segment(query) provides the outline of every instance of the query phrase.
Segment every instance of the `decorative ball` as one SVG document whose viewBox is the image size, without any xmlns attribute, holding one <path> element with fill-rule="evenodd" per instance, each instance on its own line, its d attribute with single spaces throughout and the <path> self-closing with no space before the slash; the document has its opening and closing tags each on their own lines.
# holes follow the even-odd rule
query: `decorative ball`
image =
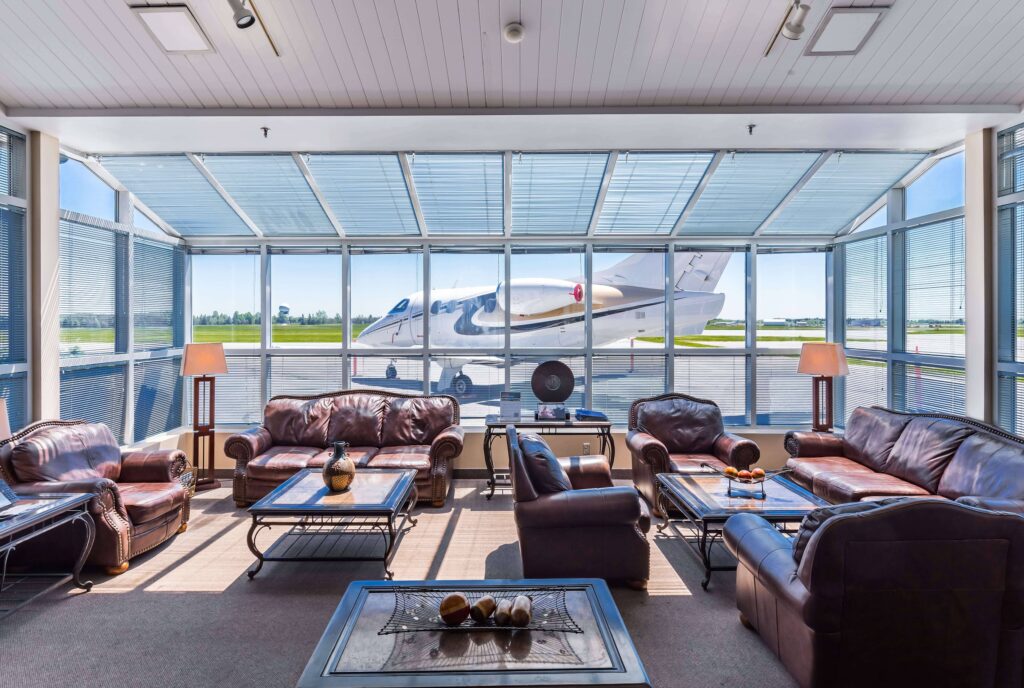
<svg viewBox="0 0 1024 688">
<path fill-rule="evenodd" d="M 468 618 L 470 614 L 470 606 L 466 595 L 460 592 L 453 592 L 445 596 L 440 603 L 439 612 L 441 618 L 448 626 L 456 626 L 460 624 Z"/>
<path fill-rule="evenodd" d="M 498 602 L 494 614 L 495 624 L 499 626 L 509 626 L 511 622 L 512 600 L 503 599 Z"/>
<path fill-rule="evenodd" d="M 524 627 L 528 625 L 532 618 L 532 601 L 528 596 L 520 595 L 515 598 L 511 610 L 511 621 L 514 626 L 520 627 Z"/>
<path fill-rule="evenodd" d="M 476 623 L 484 623 L 491 615 L 495 611 L 497 604 L 492 596 L 486 595 L 478 600 L 472 607 L 470 611 L 471 616 Z"/>
</svg>

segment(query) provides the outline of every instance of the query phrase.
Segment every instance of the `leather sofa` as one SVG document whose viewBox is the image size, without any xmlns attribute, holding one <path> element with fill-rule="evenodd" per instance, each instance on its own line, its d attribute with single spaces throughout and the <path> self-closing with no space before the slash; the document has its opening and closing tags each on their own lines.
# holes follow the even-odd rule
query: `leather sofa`
<svg viewBox="0 0 1024 688">
<path fill-rule="evenodd" d="M 715 402 L 677 393 L 671 393 L 632 402 L 626 443 L 631 453 L 633 478 L 637 488 L 654 510 L 656 515 L 661 516 L 658 505 L 658 489 L 656 477 L 659 473 L 676 473 L 699 472 L 704 463 L 723 469 L 729 465 L 743 470 L 760 460 L 760 451 L 756 443 L 725 431 L 721 411 Z"/>
<path fill-rule="evenodd" d="M 233 495 L 237 506 L 244 507 L 257 501 L 301 469 L 322 467 L 333 452 L 332 443 L 342 440 L 349 443 L 348 453 L 358 467 L 415 469 L 420 502 L 427 501 L 438 507 L 445 503 L 452 476 L 454 460 L 462 453 L 464 431 L 459 425 L 460 411 L 457 399 L 448 395 L 413 395 L 373 391 L 351 390 L 312 396 L 276 396 L 265 407 L 263 425 L 228 437 L 224 452 L 235 460 Z"/>
<path fill-rule="evenodd" d="M 892 496 L 922 497 L 934 495 L 994 509 L 1024 513 L 1024 440 L 973 419 L 945 414 L 903 413 L 879 407 L 861 407 L 854 410 L 843 434 L 795 431 L 786 434 L 785 445 L 791 456 L 787 463 L 793 480 L 832 503 L 839 503 L 879 499 Z"/>
<path fill-rule="evenodd" d="M 606 457 L 598 455 L 556 457 L 542 438 L 532 434 L 518 435 L 514 425 L 506 427 L 514 501 L 514 513 L 525 578 L 561 578 L 596 577 L 642 589 L 646 588 L 650 567 L 650 547 L 645 535 L 650 527 L 650 513 L 634 487 L 613 485 L 610 468 Z"/>
<path fill-rule="evenodd" d="M 802 688 L 839 688 L 899 686 L 1021 687 L 1024 662 L 1024 517 L 989 511 L 938 498 L 902 499 L 884 506 L 862 503 L 825 508 L 849 511 L 828 517 L 805 541 L 806 546 L 796 558 L 794 542 L 756 514 L 732 516 L 724 526 L 724 541 L 738 559 L 736 598 L 742 622 L 757 631 Z M 795 542 L 799 545 L 805 534 L 801 531 Z"/>
<path fill-rule="evenodd" d="M 88 507 L 97 527 L 95 541 L 87 563 L 104 567 L 112 575 L 127 571 L 129 560 L 161 544 L 175 534 L 186 531 L 195 477 L 185 454 L 181 450 L 122 451 L 107 426 L 79 421 L 42 421 L 30 425 L 0 445 L 0 475 L 20 495 L 46 493 L 94 493 Z"/>
</svg>

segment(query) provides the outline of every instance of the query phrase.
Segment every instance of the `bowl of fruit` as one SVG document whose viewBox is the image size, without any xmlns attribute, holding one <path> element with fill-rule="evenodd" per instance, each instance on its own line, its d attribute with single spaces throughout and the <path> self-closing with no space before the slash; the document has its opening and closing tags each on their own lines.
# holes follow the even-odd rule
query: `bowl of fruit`
<svg viewBox="0 0 1024 688">
<path fill-rule="evenodd" d="M 765 482 L 781 474 L 786 473 L 789 469 L 770 471 L 757 467 L 750 469 L 739 469 L 730 465 L 723 469 L 704 463 L 702 467 L 723 477 L 728 481 L 727 490 L 727 496 L 732 497 L 755 499 L 764 499 L 766 495 L 764 486 Z"/>
</svg>

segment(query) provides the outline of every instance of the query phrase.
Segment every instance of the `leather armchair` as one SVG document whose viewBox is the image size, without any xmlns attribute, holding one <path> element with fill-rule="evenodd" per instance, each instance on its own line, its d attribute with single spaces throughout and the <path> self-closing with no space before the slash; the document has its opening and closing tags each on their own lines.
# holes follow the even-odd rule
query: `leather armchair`
<svg viewBox="0 0 1024 688">
<path fill-rule="evenodd" d="M 649 511 L 633 487 L 614 486 L 607 460 L 602 456 L 554 457 L 539 436 L 518 436 L 514 425 L 506 428 L 513 488 L 514 512 L 523 564 L 525 578 L 597 577 L 643 589 L 649 580 L 650 550 L 645 534 L 651 528 Z M 530 450 L 539 449 L 558 464 L 542 466 L 532 460 L 529 467 L 523 449 L 523 440 L 534 443 Z M 536 471 L 553 469 L 562 476 L 538 476 Z M 552 483 L 562 483 L 555 491 L 550 491 Z"/>
<path fill-rule="evenodd" d="M 794 556 L 794 542 L 757 515 L 743 514 L 729 518 L 724 529 L 725 543 L 738 559 L 737 604 L 743 622 L 758 632 L 802 688 L 925 685 L 964 686 L 1021 686 L 1024 647 L 1024 517 L 987 511 L 942 498 L 904 499 L 872 508 L 865 504 L 837 507 L 849 511 L 823 520 L 806 542 L 798 561 Z"/>
<path fill-rule="evenodd" d="M 94 494 L 88 506 L 96 524 L 96 539 L 87 563 L 105 567 L 109 574 L 118 574 L 127 570 L 129 560 L 159 545 L 175 534 L 186 531 L 195 478 L 185 454 L 181 450 L 128 451 L 120 450 L 107 426 L 76 421 L 43 421 L 31 425 L 0 445 L 0 474 L 19 495 L 62 492 Z"/>
<path fill-rule="evenodd" d="M 633 478 L 637 488 L 657 515 L 661 516 L 658 505 L 656 476 L 660 473 L 676 473 L 699 472 L 704 463 L 723 469 L 729 465 L 743 470 L 760 460 L 760 450 L 754 442 L 725 431 L 721 413 L 716 402 L 674 393 L 635 401 L 631 408 L 626 444 L 631 453 Z"/>
</svg>

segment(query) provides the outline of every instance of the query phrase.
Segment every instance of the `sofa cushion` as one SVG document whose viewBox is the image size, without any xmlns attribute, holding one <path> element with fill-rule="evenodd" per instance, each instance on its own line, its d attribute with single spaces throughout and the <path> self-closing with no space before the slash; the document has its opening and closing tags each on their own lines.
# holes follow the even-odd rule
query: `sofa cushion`
<svg viewBox="0 0 1024 688">
<path fill-rule="evenodd" d="M 549 494 L 571 490 L 572 484 L 565 470 L 546 442 L 536 434 L 524 434 L 519 436 L 519 444 L 530 481 L 538 494 Z"/>
<path fill-rule="evenodd" d="M 246 464 L 246 475 L 254 479 L 268 481 L 283 481 L 289 478 L 299 470 L 307 467 L 312 459 L 324 451 L 319 447 L 275 446 Z"/>
<path fill-rule="evenodd" d="M 678 473 L 696 473 L 707 472 L 707 469 L 702 468 L 702 464 L 707 464 L 720 470 L 726 469 L 726 464 L 714 456 L 707 454 L 698 454 L 675 453 L 669 455 L 669 461 L 673 472 Z"/>
<path fill-rule="evenodd" d="M 852 502 L 879 496 L 929 496 L 928 491 L 914 484 L 888 474 L 866 471 L 864 472 L 830 473 L 820 473 L 813 479 L 812 492 L 830 502 L 839 503 Z"/>
<path fill-rule="evenodd" d="M 448 427 L 454 424 L 455 410 L 451 400 L 444 397 L 416 397 L 410 398 L 396 397 L 391 399 L 385 411 L 383 426 L 381 433 L 381 446 L 388 446 L 430 444 L 438 434 Z"/>
<path fill-rule="evenodd" d="M 673 398 L 641 403 L 637 410 L 637 428 L 659 439 L 666 447 L 669 453 L 712 453 L 715 440 L 724 432 L 723 420 L 719 408 L 715 405 L 682 398 Z"/>
<path fill-rule="evenodd" d="M 799 483 L 810 486 L 818 475 L 826 474 L 859 473 L 872 473 L 871 469 L 853 460 L 844 457 L 834 456 L 826 456 L 822 457 L 795 457 L 788 460 L 786 466 L 791 472 L 792 477 Z"/>
<path fill-rule="evenodd" d="M 885 472 L 892 450 L 912 416 L 896 413 L 883 409 L 859 407 L 853 411 L 847 424 L 843 437 L 844 456 L 876 471 Z"/>
<path fill-rule="evenodd" d="M 973 428 L 960 422 L 938 418 L 916 417 L 907 425 L 893 449 L 886 470 L 890 474 L 924 488 L 931 493 L 936 493 L 943 473 L 964 440 L 975 432 Z"/>
<path fill-rule="evenodd" d="M 140 524 L 165 515 L 182 507 L 186 497 L 186 491 L 179 482 L 162 482 L 160 483 L 118 483 L 118 489 L 122 502 L 133 524 Z"/>
<path fill-rule="evenodd" d="M 379 449 L 376 447 L 347 447 L 346 452 L 347 456 L 354 462 L 357 467 L 363 467 L 367 465 L 370 459 L 378 453 Z M 333 447 L 322 451 L 308 461 L 307 467 L 312 468 L 322 468 L 334 453 Z"/>
<path fill-rule="evenodd" d="M 1024 444 L 979 430 L 962 442 L 944 471 L 937 490 L 939 495 L 955 500 L 962 496 L 980 496 L 1001 499 L 1024 499 Z"/>
<path fill-rule="evenodd" d="M 336 441 L 346 441 L 352 446 L 367 446 L 378 447 L 382 446 L 380 432 L 387 400 L 384 395 L 356 393 L 357 394 L 343 394 L 332 398 L 330 417 L 327 430 L 327 446 Z"/>
<path fill-rule="evenodd" d="M 382 447 L 369 461 L 366 467 L 377 469 L 412 469 L 417 471 L 417 479 L 425 478 L 429 475 L 430 465 L 430 445 L 406 445 L 404 446 L 390 446 Z"/>
<path fill-rule="evenodd" d="M 53 426 L 40 429 L 19 442 L 11 452 L 11 464 L 18 480 L 24 482 L 76 481 L 103 478 L 118 481 L 121 469 L 121 451 L 109 428 L 97 422 L 70 426 Z"/>
<path fill-rule="evenodd" d="M 303 446 L 324 448 L 327 444 L 327 431 L 331 408 L 329 399 L 319 399 L 307 400 L 286 397 L 271 399 L 265 407 L 264 416 L 264 426 L 270 434 L 275 445 Z"/>
</svg>

